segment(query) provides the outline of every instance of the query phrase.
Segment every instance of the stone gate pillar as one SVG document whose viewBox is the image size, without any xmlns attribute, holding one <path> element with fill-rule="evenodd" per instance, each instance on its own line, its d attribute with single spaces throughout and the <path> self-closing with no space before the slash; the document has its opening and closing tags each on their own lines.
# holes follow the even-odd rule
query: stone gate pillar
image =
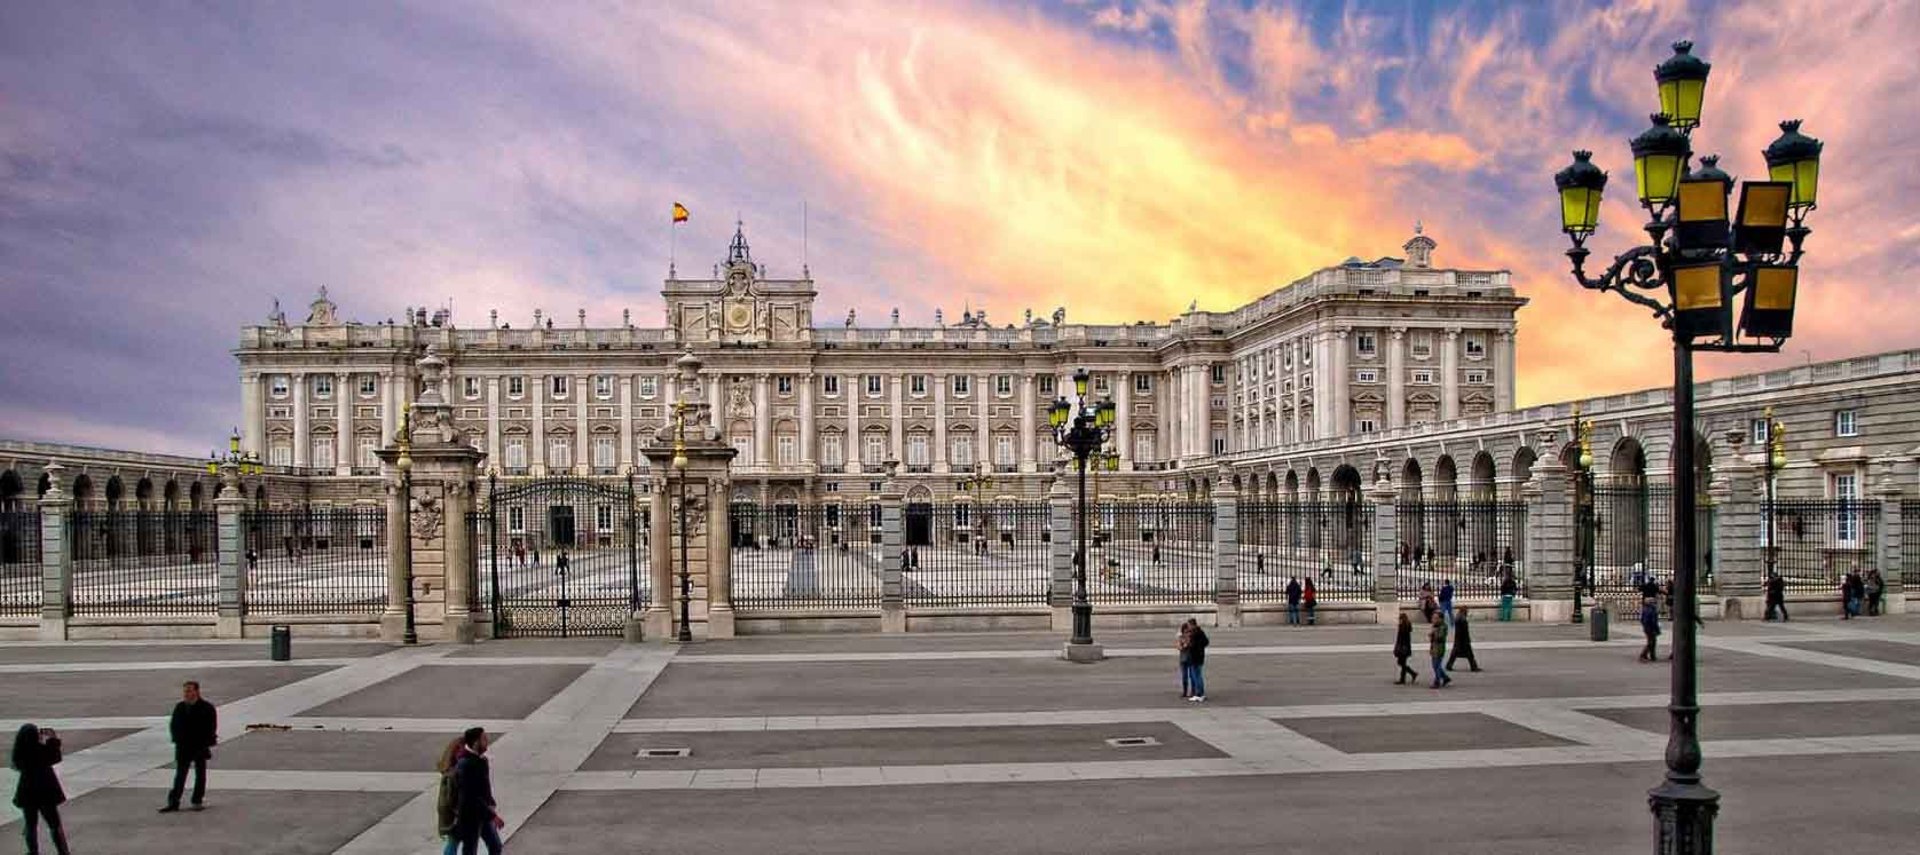
<svg viewBox="0 0 1920 855">
<path fill-rule="evenodd" d="M 1216 580 L 1216 626 L 1236 627 L 1241 625 L 1238 579 L 1238 561 L 1240 549 L 1240 528 L 1238 514 L 1239 492 L 1234 489 L 1230 472 L 1223 467 L 1217 475 L 1217 485 L 1213 494 L 1214 520 L 1211 545 L 1214 559 Z"/>
<path fill-rule="evenodd" d="M 1051 571 L 1051 582 L 1049 588 L 1049 602 L 1052 611 L 1051 626 L 1054 631 L 1068 632 L 1072 627 L 1070 607 L 1072 598 L 1074 551 L 1073 545 L 1074 517 L 1073 499 L 1061 468 L 1056 463 L 1049 476 L 1047 502 L 1049 510 L 1048 526 L 1049 564 Z M 1157 544 L 1162 534 L 1156 531 L 1155 538 Z"/>
<path fill-rule="evenodd" d="M 52 461 L 45 470 L 50 485 L 49 490 L 39 499 L 42 590 L 39 639 L 49 641 L 63 641 L 67 639 L 68 623 L 72 613 L 72 591 L 73 573 L 71 545 L 68 533 L 75 500 L 63 488 L 61 476 L 64 466 Z"/>
<path fill-rule="evenodd" d="M 411 590 L 415 628 L 420 638 L 465 643 L 475 640 L 470 601 L 474 577 L 467 514 L 474 505 L 474 477 L 485 454 L 471 446 L 455 428 L 452 410 L 445 393 L 446 363 L 431 346 L 417 363 L 422 385 L 418 397 L 403 409 L 402 425 L 390 445 L 376 453 L 388 465 L 389 601 L 381 619 L 381 638 L 395 643 L 402 639 L 407 617 L 407 599 Z"/>
<path fill-rule="evenodd" d="M 1716 466 L 1707 491 L 1713 502 L 1714 522 L 1710 545 L 1714 578 L 1714 597 L 1719 603 L 1721 619 L 1739 619 L 1760 616 L 1764 611 L 1765 558 L 1760 543 L 1763 532 L 1765 483 L 1758 470 L 1741 451 L 1747 432 L 1733 429 L 1727 436 L 1732 452 L 1726 465 Z M 1763 455 L 1769 452 L 1763 445 L 1758 451 Z"/>
<path fill-rule="evenodd" d="M 1911 463 L 1888 459 L 1876 462 L 1880 471 L 1875 483 L 1874 496 L 1880 501 L 1880 518 L 1878 524 L 1878 568 L 1884 584 L 1883 605 L 1885 614 L 1904 614 L 1907 610 L 1903 573 L 1905 567 L 1920 565 L 1915 556 L 1920 550 L 1920 543 L 1909 542 L 1904 536 L 1906 510 L 1903 505 L 1911 494 L 1902 487 L 1902 483 L 1912 483 Z"/>
<path fill-rule="evenodd" d="M 1376 479 L 1367 490 L 1367 499 L 1372 505 L 1371 542 L 1363 546 L 1369 550 L 1373 573 L 1373 600 L 1376 610 L 1376 624 L 1393 625 L 1397 623 L 1399 610 L 1398 589 L 1397 492 L 1384 466 L 1376 467 Z"/>
<path fill-rule="evenodd" d="M 245 514 L 250 504 L 240 483 L 237 464 L 228 461 L 219 467 L 219 492 L 215 500 L 217 550 L 216 569 L 218 586 L 216 638 L 243 638 L 245 634 L 246 596 L 249 579 L 246 552 Z"/>
<path fill-rule="evenodd" d="M 1557 430 L 1547 429 L 1539 433 L 1539 446 L 1548 453 L 1535 464 L 1532 477 L 1522 489 L 1527 505 L 1528 544 L 1524 575 L 1531 621 L 1559 623 L 1571 620 L 1574 576 L 1577 559 L 1574 547 L 1576 522 L 1571 478 L 1559 455 L 1551 452 L 1559 435 Z"/>
<path fill-rule="evenodd" d="M 731 597 L 729 502 L 731 486 L 730 468 L 737 451 L 722 441 L 703 382 L 712 382 L 700 376 L 701 361 L 689 351 L 679 358 L 672 420 L 643 451 L 655 473 L 652 513 L 654 530 L 650 551 L 651 594 L 644 621 L 644 634 L 666 643 L 677 639 L 680 627 L 682 575 L 687 579 L 686 609 L 689 635 L 696 639 L 732 637 L 735 628 Z"/>
</svg>

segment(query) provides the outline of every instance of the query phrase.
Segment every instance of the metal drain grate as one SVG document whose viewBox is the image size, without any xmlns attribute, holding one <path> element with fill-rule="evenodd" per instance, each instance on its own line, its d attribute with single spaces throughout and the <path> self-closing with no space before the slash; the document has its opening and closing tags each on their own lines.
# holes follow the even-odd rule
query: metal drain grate
<svg viewBox="0 0 1920 855">
<path fill-rule="evenodd" d="M 659 758 L 685 758 L 691 756 L 691 748 L 643 748 L 636 752 L 636 757 L 640 759 Z"/>
<path fill-rule="evenodd" d="M 1114 738 L 1105 740 L 1106 744 L 1115 748 L 1147 747 L 1161 745 L 1156 738 L 1148 736 Z"/>
</svg>

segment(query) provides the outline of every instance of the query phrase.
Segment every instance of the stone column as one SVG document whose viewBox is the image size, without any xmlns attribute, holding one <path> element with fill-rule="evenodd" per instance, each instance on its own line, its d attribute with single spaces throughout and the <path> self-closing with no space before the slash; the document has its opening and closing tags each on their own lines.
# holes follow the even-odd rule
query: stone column
<svg viewBox="0 0 1920 855">
<path fill-rule="evenodd" d="M 1218 475 L 1213 495 L 1214 522 L 1212 537 L 1212 549 L 1216 575 L 1216 626 L 1240 627 L 1241 619 L 1237 573 L 1240 542 L 1240 532 L 1237 513 L 1240 494 L 1233 488 L 1231 478 L 1223 471 Z"/>
<path fill-rule="evenodd" d="M 1052 628 L 1057 631 L 1069 631 L 1073 628 L 1070 606 L 1072 600 L 1074 552 L 1073 536 L 1074 500 L 1068 484 L 1068 477 L 1056 466 L 1048 476 L 1049 483 L 1047 497 L 1049 512 L 1049 554 L 1052 573 L 1049 600 L 1052 610 Z"/>
<path fill-rule="evenodd" d="M 673 601 L 674 540 L 671 498 L 672 483 L 668 477 L 675 471 L 669 466 L 654 465 L 652 469 L 649 519 L 651 534 L 649 541 L 649 594 L 643 620 L 645 637 L 664 639 L 671 630 L 672 620 L 669 610 Z M 666 444 L 672 444 L 669 436 Z"/>
<path fill-rule="evenodd" d="M 729 490 L 731 482 L 723 471 L 710 475 L 706 483 L 708 517 L 707 548 L 708 561 L 707 584 L 708 614 L 708 638 L 732 638 L 735 634 L 735 614 L 731 604 L 731 562 Z"/>
<path fill-rule="evenodd" d="M 1574 494 L 1568 469 L 1561 463 L 1558 455 L 1549 454 L 1535 463 L 1532 477 L 1521 490 L 1528 507 L 1527 521 L 1528 535 L 1524 576 L 1531 621 L 1559 623 L 1571 620 L 1574 571 L 1576 563 Z M 1548 428 L 1540 432 L 1538 447 L 1545 449 L 1555 448 L 1559 432 Z"/>
<path fill-rule="evenodd" d="M 1715 506 L 1713 531 L 1699 533 L 1703 539 L 1710 535 L 1715 585 L 1713 589 L 1720 603 L 1720 617 L 1727 619 L 1760 617 L 1764 611 L 1765 561 L 1760 541 L 1764 525 L 1765 482 L 1762 474 L 1742 454 L 1741 443 L 1735 440 L 1726 463 L 1715 466 L 1708 492 Z M 1734 431 L 1735 436 L 1744 440 L 1744 431 Z"/>
<path fill-rule="evenodd" d="M 633 399 L 635 378 L 631 375 L 622 375 L 618 377 L 618 394 L 620 403 L 619 418 L 619 447 L 616 459 L 621 472 L 628 472 L 633 463 Z"/>
<path fill-rule="evenodd" d="M 951 382 L 949 375 L 938 373 L 933 375 L 934 391 L 934 431 L 931 461 L 934 472 L 944 474 L 949 472 L 947 449 L 948 437 L 946 425 L 947 396 L 948 386 Z M 980 389 L 981 394 L 986 390 Z"/>
<path fill-rule="evenodd" d="M 336 476 L 349 476 L 354 462 L 354 438 L 352 428 L 352 400 L 350 386 L 351 374 L 337 371 L 334 376 L 334 401 L 336 409 L 335 452 L 334 467 Z"/>
<path fill-rule="evenodd" d="M 40 614 L 39 639 L 45 641 L 63 641 L 67 639 L 69 622 L 72 612 L 72 593 L 73 573 L 71 545 L 69 538 L 70 518 L 75 508 L 75 502 L 62 483 L 63 466 L 55 461 L 45 468 L 51 488 L 39 499 L 42 591 Z"/>
<path fill-rule="evenodd" d="M 303 468 L 310 465 L 310 436 L 308 390 L 305 373 L 296 372 L 291 375 L 290 382 L 294 431 L 292 455 L 292 465 L 297 468 Z"/>
<path fill-rule="evenodd" d="M 1121 471 L 1134 471 L 1134 452 L 1132 440 L 1132 382 L 1133 373 L 1129 371 L 1121 371 L 1116 374 L 1115 402 L 1116 406 L 1115 427 L 1115 438 Z"/>
<path fill-rule="evenodd" d="M 763 372 L 755 375 L 753 390 L 754 414 L 753 454 L 751 464 L 763 468 L 768 467 L 772 462 L 771 445 L 771 410 L 769 394 L 770 375 Z"/>
<path fill-rule="evenodd" d="M 814 387 L 817 381 L 816 376 L 810 373 L 799 375 L 798 380 L 800 387 L 800 438 L 799 461 L 802 466 L 810 469 L 815 465 L 817 440 Z"/>
<path fill-rule="evenodd" d="M 549 382 L 545 375 L 536 375 L 532 378 L 531 403 L 530 407 L 532 422 L 528 460 L 528 473 L 535 477 L 546 476 L 547 452 L 545 430 L 545 399 Z"/>
<path fill-rule="evenodd" d="M 241 489 L 237 469 L 230 464 L 221 467 L 219 492 L 215 500 L 217 549 L 216 570 L 218 588 L 216 638 L 243 638 L 248 584 L 244 516 L 250 503 Z"/>
<path fill-rule="evenodd" d="M 1211 382 L 1210 367 L 1204 363 L 1190 368 L 1196 393 L 1192 396 L 1193 409 L 1191 453 L 1203 457 L 1211 455 Z"/>
<path fill-rule="evenodd" d="M 1175 434 L 1177 422 L 1177 373 L 1165 372 L 1159 376 L 1155 403 L 1157 432 L 1156 457 L 1159 462 L 1177 459 L 1178 455 Z"/>
<path fill-rule="evenodd" d="M 897 372 L 890 375 L 891 393 L 889 410 L 890 420 L 890 459 L 897 462 L 904 462 L 904 375 Z"/>
<path fill-rule="evenodd" d="M 1459 356 L 1461 328 L 1456 327 L 1445 328 L 1441 354 L 1441 377 L 1442 391 L 1440 419 L 1451 420 L 1459 417 L 1459 387 L 1460 383 Z"/>
<path fill-rule="evenodd" d="M 1351 378 L 1348 366 L 1350 347 L 1350 328 L 1343 326 L 1336 329 L 1332 350 L 1333 355 L 1329 388 L 1334 404 L 1333 420 L 1335 433 L 1329 435 L 1345 435 L 1353 432 L 1351 413 Z"/>
<path fill-rule="evenodd" d="M 1019 429 L 1022 433 L 1017 445 L 1019 456 L 1019 472 L 1032 473 L 1038 471 L 1035 378 L 1031 373 L 1021 373 L 1020 378 L 1021 383 L 1018 393 L 1018 405 L 1020 409 Z M 983 433 L 979 442 L 981 446 L 978 459 L 987 460 L 989 436 Z M 982 412 L 986 411 L 989 400 L 984 386 L 981 401 Z"/>
<path fill-rule="evenodd" d="M 502 444 L 500 423 L 501 409 L 501 380 L 497 375 L 486 378 L 485 392 L 487 397 L 487 446 L 486 451 L 491 459 L 491 466 L 497 469 L 505 466 L 505 456 Z"/>
<path fill-rule="evenodd" d="M 572 444 L 572 470 L 574 474 L 584 476 L 592 472 L 590 455 L 591 435 L 588 428 L 589 409 L 594 399 L 590 383 L 592 378 L 587 375 L 575 376 L 571 392 L 571 400 L 574 406 L 575 426 Z"/>
<path fill-rule="evenodd" d="M 1901 485 L 1912 481 L 1908 465 L 1889 460 L 1878 461 L 1881 470 L 1873 492 L 1880 502 L 1879 539 L 1879 570 L 1885 585 L 1883 603 L 1885 613 L 1902 614 L 1908 611 L 1902 569 L 1908 565 L 1920 566 L 1913 558 L 1916 551 L 1920 551 L 1920 543 L 1906 542 L 1903 529 L 1906 510 L 1903 506 L 1909 494 Z"/>
<path fill-rule="evenodd" d="M 266 450 L 263 443 L 264 431 L 264 396 L 262 375 L 258 372 L 249 371 L 242 374 L 242 414 L 243 422 L 242 433 L 243 441 L 242 450 L 256 455 L 263 461 L 266 457 Z"/>
<path fill-rule="evenodd" d="M 1398 562 L 1396 490 L 1384 469 L 1367 489 L 1366 498 L 1372 508 L 1371 537 L 1367 545 L 1373 576 L 1373 599 L 1376 610 L 1376 623 L 1383 625 L 1396 625 L 1400 608 L 1397 588 Z"/>
<path fill-rule="evenodd" d="M 381 616 L 381 639 L 394 644 L 402 640 L 406 616 L 406 609 L 410 580 L 410 534 L 407 517 L 409 510 L 407 499 L 401 489 L 398 473 L 388 466 L 389 477 L 385 482 L 387 538 L 388 548 L 387 601 Z M 380 451 L 383 461 L 391 464 L 397 453 L 389 455 L 392 445 Z"/>
<path fill-rule="evenodd" d="M 381 427 L 379 438 L 382 443 L 390 442 L 396 431 L 399 423 L 399 405 L 396 392 L 397 387 L 393 375 L 393 370 L 390 368 L 379 373 L 376 378 L 376 389 L 380 403 Z M 259 453 L 264 461 L 266 455 L 264 445 Z"/>
<path fill-rule="evenodd" d="M 1286 370 L 1286 374 L 1292 380 L 1291 401 L 1292 408 L 1291 419 L 1291 442 L 1299 442 L 1303 440 L 1302 395 L 1302 380 L 1304 375 L 1297 366 L 1299 357 L 1297 344 L 1289 343 L 1282 352 L 1288 355 L 1284 361 L 1292 362 L 1295 367 Z"/>
<path fill-rule="evenodd" d="M 890 466 L 880 495 L 882 530 L 882 631 L 888 633 L 904 633 L 908 629 L 903 593 L 902 561 L 904 550 L 904 535 L 903 516 L 904 494 Z"/>
<path fill-rule="evenodd" d="M 989 396 L 982 395 L 976 414 L 977 424 L 977 459 L 986 463 L 990 472 L 998 462 L 993 456 L 993 439 L 991 429 L 991 402 Z M 1022 461 L 1027 455 L 1021 450 L 1027 448 L 1016 441 L 1016 451 L 1021 454 Z M 975 381 L 983 383 L 989 382 L 989 375 L 980 375 Z"/>
<path fill-rule="evenodd" d="M 1387 398 L 1386 428 L 1402 427 L 1406 422 L 1406 337 L 1406 327 L 1393 327 L 1388 332 L 1388 349 L 1385 369 L 1388 389 Z"/>
<path fill-rule="evenodd" d="M 848 375 L 843 381 L 843 399 L 846 403 L 846 421 L 847 425 L 843 442 L 842 461 L 846 472 L 860 472 L 863 459 L 863 437 L 860 430 L 860 401 L 865 392 L 860 383 L 860 375 Z"/>
<path fill-rule="evenodd" d="M 1506 411 L 1514 408 L 1515 379 L 1513 373 L 1516 334 L 1514 330 L 1502 330 L 1497 333 L 1494 345 L 1494 363 L 1495 411 Z"/>
</svg>

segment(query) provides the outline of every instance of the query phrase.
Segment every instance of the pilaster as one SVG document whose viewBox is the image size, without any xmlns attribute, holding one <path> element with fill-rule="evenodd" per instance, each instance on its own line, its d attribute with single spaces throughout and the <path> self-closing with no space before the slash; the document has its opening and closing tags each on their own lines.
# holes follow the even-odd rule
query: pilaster
<svg viewBox="0 0 1920 855">
<path fill-rule="evenodd" d="M 887 475 L 880 494 L 882 533 L 882 631 L 888 633 L 903 633 L 908 629 L 903 594 L 904 534 L 903 515 L 904 495 L 896 474 L 898 461 L 886 462 Z"/>
<path fill-rule="evenodd" d="M 1212 540 L 1213 559 L 1216 571 L 1216 626 L 1236 627 L 1241 624 L 1241 619 L 1237 573 L 1239 556 L 1240 534 L 1237 514 L 1240 496 L 1224 469 L 1217 478 L 1213 496 L 1214 522 Z"/>
<path fill-rule="evenodd" d="M 249 504 L 240 486 L 237 473 L 232 463 L 222 467 L 220 493 L 215 500 L 217 545 L 216 558 L 218 590 L 216 636 L 222 638 L 243 638 L 248 579 L 244 530 L 244 517 Z"/>
<path fill-rule="evenodd" d="M 1049 476 L 1047 499 L 1049 511 L 1049 558 L 1052 579 L 1049 591 L 1049 603 L 1052 608 L 1052 627 L 1058 631 L 1069 631 L 1072 625 L 1069 607 L 1072 599 L 1073 559 L 1073 499 L 1067 484 L 1067 480 L 1056 467 Z"/>
<path fill-rule="evenodd" d="M 1920 550 L 1920 543 L 1910 543 L 1904 537 L 1906 511 L 1905 504 L 1911 494 L 1901 486 L 1912 481 L 1911 463 L 1894 460 L 1875 461 L 1880 473 L 1875 482 L 1873 493 L 1880 501 L 1879 542 L 1879 569 L 1884 585 L 1883 605 L 1886 613 L 1901 614 L 1907 611 L 1903 569 L 1909 566 L 1920 566 L 1920 561 L 1915 560 L 1914 553 Z"/>
<path fill-rule="evenodd" d="M 45 469 L 51 488 L 39 499 L 42 589 L 39 638 L 45 641 L 63 641 L 67 639 L 68 623 L 72 613 L 72 560 L 70 531 L 75 502 L 62 483 L 63 466 L 55 461 Z"/>
</svg>

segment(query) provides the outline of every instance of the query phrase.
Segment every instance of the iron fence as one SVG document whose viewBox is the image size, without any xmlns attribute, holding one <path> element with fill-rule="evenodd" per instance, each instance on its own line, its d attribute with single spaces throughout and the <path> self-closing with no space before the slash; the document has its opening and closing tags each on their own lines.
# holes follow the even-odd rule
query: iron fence
<svg viewBox="0 0 1920 855">
<path fill-rule="evenodd" d="M 1674 495 L 1670 484 L 1611 484 L 1595 486 L 1576 508 L 1576 554 L 1587 594 L 1599 598 L 1634 600 L 1648 581 L 1663 587 L 1672 581 L 1674 532 L 1673 523 Z M 1714 580 L 1713 549 L 1715 509 L 1704 495 L 1696 501 L 1696 544 L 1695 565 L 1700 574 L 1701 591 L 1710 590 Z"/>
<path fill-rule="evenodd" d="M 878 611 L 883 596 L 880 505 L 811 505 L 734 503 L 728 509 L 731 536 L 730 550 L 734 607 L 739 612 L 776 609 L 837 609 Z"/>
<path fill-rule="evenodd" d="M 1438 593 L 1451 581 L 1456 599 L 1496 599 L 1505 574 L 1524 579 L 1526 504 L 1518 501 L 1404 501 L 1396 504 L 1396 597 L 1404 601 L 1416 601 L 1426 589 Z"/>
<path fill-rule="evenodd" d="M 620 482 L 556 476 L 506 485 L 496 478 L 488 479 L 486 511 L 471 515 L 476 605 L 491 611 L 495 637 L 619 636 L 630 616 L 643 609 L 650 598 L 647 515 L 641 508 L 631 478 Z"/>
<path fill-rule="evenodd" d="M 71 515 L 68 534 L 73 556 L 73 614 L 119 616 L 212 614 L 216 611 L 218 595 L 217 565 L 219 554 L 214 511 L 81 511 Z"/>
<path fill-rule="evenodd" d="M 1816 499 L 1779 499 L 1772 504 L 1773 525 L 1764 547 L 1772 552 L 1772 566 L 1790 592 L 1838 594 L 1840 582 L 1847 572 L 1865 573 L 1878 568 L 1879 501 Z"/>
<path fill-rule="evenodd" d="M 1363 602 L 1372 600 L 1373 572 L 1371 549 L 1374 510 L 1370 502 L 1350 502 L 1267 503 L 1261 502 L 1242 503 L 1238 510 L 1238 525 L 1241 539 L 1237 572 L 1240 599 L 1253 601 L 1284 600 L 1289 583 L 1314 579 L 1316 602 Z"/>
<path fill-rule="evenodd" d="M 1088 598 L 1095 602 L 1212 602 L 1217 589 L 1217 572 L 1213 558 L 1214 506 L 1210 503 L 1166 502 L 1162 503 L 1099 502 L 1093 507 L 1094 519 L 1087 520 L 1091 571 L 1087 575 Z"/>
<path fill-rule="evenodd" d="M 42 578 L 40 539 L 40 517 L 37 511 L 0 511 L 0 615 L 25 616 L 38 614 L 41 608 Z"/>
<path fill-rule="evenodd" d="M 903 517 L 906 552 L 903 558 L 901 594 L 908 607 L 1011 605 L 1046 605 L 1051 581 L 1049 557 L 1049 506 L 1044 502 L 974 503 L 907 504 Z"/>
<path fill-rule="evenodd" d="M 1903 586 L 1910 588 L 1920 585 L 1920 500 L 1905 500 L 1901 506 L 1901 549 Z"/>
<path fill-rule="evenodd" d="M 246 601 L 249 612 L 268 614 L 380 614 L 387 602 L 388 547 L 386 509 L 378 505 L 266 511 L 246 510 L 240 519 L 245 543 Z"/>
</svg>

